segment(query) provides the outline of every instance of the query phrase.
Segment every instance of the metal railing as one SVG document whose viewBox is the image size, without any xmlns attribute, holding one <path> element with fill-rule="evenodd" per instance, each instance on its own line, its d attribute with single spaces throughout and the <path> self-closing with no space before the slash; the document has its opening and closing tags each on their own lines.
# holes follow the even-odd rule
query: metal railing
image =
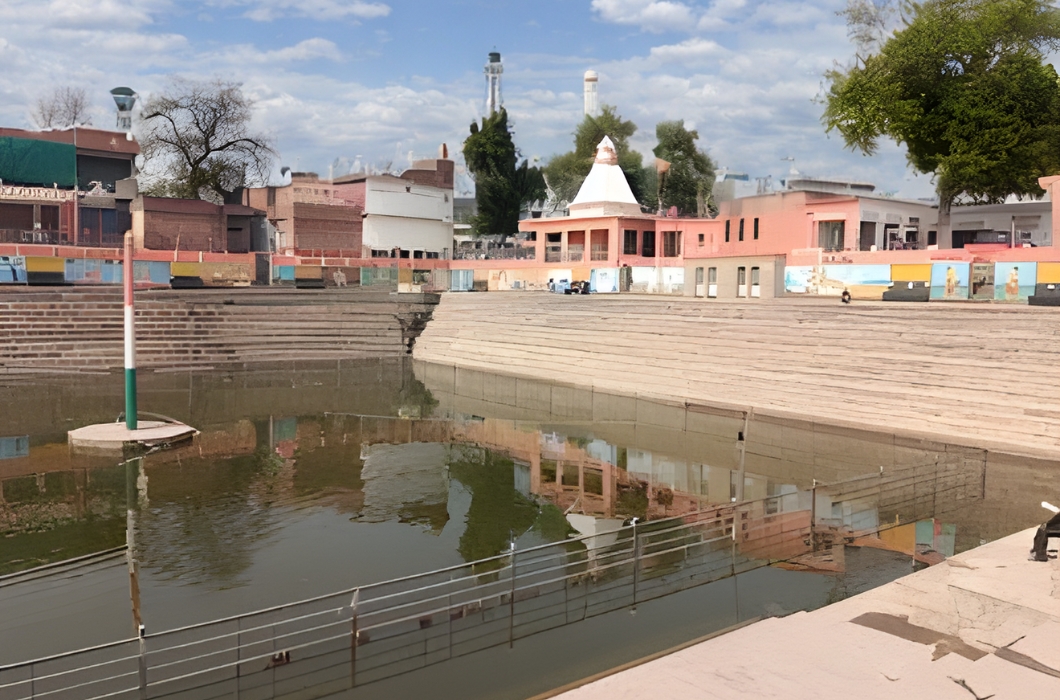
<svg viewBox="0 0 1060 700">
<path fill-rule="evenodd" d="M 0 700 L 211 697 L 232 696 L 277 697 L 298 691 L 300 697 L 320 697 L 497 646 L 514 645 L 517 640 L 781 561 L 813 554 L 824 531 L 840 541 L 903 522 L 931 516 L 982 498 L 986 463 L 981 452 L 946 456 L 932 463 L 888 470 L 832 484 L 814 484 L 812 489 L 738 503 L 718 505 L 668 519 L 625 525 L 616 529 L 522 550 L 448 568 L 366 586 L 266 610 L 58 656 L 0 668 Z"/>
</svg>

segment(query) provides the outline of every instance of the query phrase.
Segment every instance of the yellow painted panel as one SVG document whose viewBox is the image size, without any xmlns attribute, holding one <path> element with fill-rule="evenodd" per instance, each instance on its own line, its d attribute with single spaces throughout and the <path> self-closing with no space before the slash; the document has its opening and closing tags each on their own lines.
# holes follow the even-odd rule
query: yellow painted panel
<svg viewBox="0 0 1060 700">
<path fill-rule="evenodd" d="M 582 268 L 574 268 L 572 271 L 572 281 L 589 281 L 591 276 L 591 268 L 584 267 Z"/>
<path fill-rule="evenodd" d="M 200 277 L 201 273 L 200 263 L 182 262 L 172 262 L 170 267 L 171 271 L 171 276 L 176 277 Z"/>
<path fill-rule="evenodd" d="M 1042 262 L 1038 264 L 1037 280 L 1037 284 L 1060 284 L 1060 263 L 1052 262 Z"/>
<path fill-rule="evenodd" d="M 199 263 L 201 277 L 207 285 L 211 280 L 219 286 L 226 286 L 230 283 L 243 282 L 250 282 L 250 265 L 246 263 L 216 262 Z M 320 273 L 322 268 L 311 268 Z M 319 273 L 316 278 L 320 277 Z"/>
<path fill-rule="evenodd" d="M 25 258 L 25 265 L 27 272 L 38 272 L 65 273 L 65 260 L 62 258 L 33 256 Z"/>
<path fill-rule="evenodd" d="M 893 264 L 891 267 L 891 278 L 893 282 L 930 282 L 931 278 L 932 264 Z"/>
</svg>

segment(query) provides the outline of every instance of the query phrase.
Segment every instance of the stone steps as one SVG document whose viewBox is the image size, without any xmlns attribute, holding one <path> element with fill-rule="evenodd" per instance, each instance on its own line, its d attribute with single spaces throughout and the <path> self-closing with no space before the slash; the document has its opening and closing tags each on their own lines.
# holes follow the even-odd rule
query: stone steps
<svg viewBox="0 0 1060 700">
<path fill-rule="evenodd" d="M 138 365 L 144 367 L 193 366 L 290 359 L 303 360 L 398 356 L 406 354 L 416 316 L 432 312 L 433 300 L 423 297 L 398 297 L 379 292 L 295 293 L 265 289 L 210 293 L 155 291 L 137 294 L 137 333 Z M 6 369 L 74 368 L 111 369 L 123 366 L 123 307 L 121 291 L 71 288 L 64 290 L 0 292 L 0 373 Z"/>
<path fill-rule="evenodd" d="M 1031 307 L 948 305 L 856 304 L 846 308 L 834 301 L 716 302 L 631 296 L 566 297 L 544 294 L 446 295 L 413 353 L 423 361 L 595 387 L 606 392 L 769 411 L 809 419 L 853 423 L 872 429 L 939 434 L 969 442 L 1012 445 L 1014 449 L 1060 451 L 1060 315 Z"/>
</svg>

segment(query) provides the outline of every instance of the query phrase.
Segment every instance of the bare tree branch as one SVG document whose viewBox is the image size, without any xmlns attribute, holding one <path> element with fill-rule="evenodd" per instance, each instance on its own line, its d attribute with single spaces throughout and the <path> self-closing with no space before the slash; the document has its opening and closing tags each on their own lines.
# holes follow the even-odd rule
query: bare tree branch
<svg viewBox="0 0 1060 700">
<path fill-rule="evenodd" d="M 254 102 L 244 95 L 238 83 L 220 80 L 199 82 L 175 78 L 165 92 L 153 97 L 145 104 L 140 124 L 140 143 L 145 162 L 144 173 L 148 181 L 145 191 L 166 196 L 197 198 L 222 199 L 239 188 L 267 182 L 275 154 L 271 141 L 265 134 L 249 133 Z"/>
<path fill-rule="evenodd" d="M 90 125 L 91 121 L 89 114 L 90 104 L 85 89 L 68 86 L 55 88 L 51 93 L 38 98 L 31 112 L 31 117 L 38 128 L 63 128 L 75 125 Z"/>
</svg>

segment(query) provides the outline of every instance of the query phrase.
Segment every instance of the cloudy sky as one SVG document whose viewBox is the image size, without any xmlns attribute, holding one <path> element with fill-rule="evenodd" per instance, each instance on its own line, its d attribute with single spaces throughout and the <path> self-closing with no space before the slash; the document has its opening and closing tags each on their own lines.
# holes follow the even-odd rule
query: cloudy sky
<svg viewBox="0 0 1060 700">
<path fill-rule="evenodd" d="M 906 197 L 930 196 L 931 180 L 909 173 L 902 151 L 888 146 L 871 159 L 845 150 L 839 138 L 825 134 L 820 122 L 821 75 L 837 61 L 845 62 L 853 50 L 837 12 L 844 0 L 521 0 L 0 0 L 0 125 L 30 126 L 29 109 L 38 95 L 60 85 L 84 86 L 94 103 L 96 126 L 114 125 L 108 89 L 125 84 L 145 96 L 164 87 L 168 76 L 238 80 L 257 102 L 256 125 L 275 136 L 282 164 L 300 170 L 347 173 L 359 156 L 363 164 L 406 166 L 409 155 L 431 157 L 443 141 L 457 152 L 471 121 L 483 112 L 485 91 L 482 69 L 491 50 L 501 51 L 505 65 L 504 100 L 516 125 L 516 140 L 524 155 L 544 159 L 571 148 L 571 134 L 582 113 L 582 74 L 590 67 L 600 73 L 600 99 L 640 126 L 633 145 L 646 155 L 654 145 L 654 125 L 661 120 L 682 119 L 700 132 L 700 145 L 722 166 L 760 176 L 784 177 L 791 156 L 802 173 L 872 181 L 883 191 Z"/>
</svg>

